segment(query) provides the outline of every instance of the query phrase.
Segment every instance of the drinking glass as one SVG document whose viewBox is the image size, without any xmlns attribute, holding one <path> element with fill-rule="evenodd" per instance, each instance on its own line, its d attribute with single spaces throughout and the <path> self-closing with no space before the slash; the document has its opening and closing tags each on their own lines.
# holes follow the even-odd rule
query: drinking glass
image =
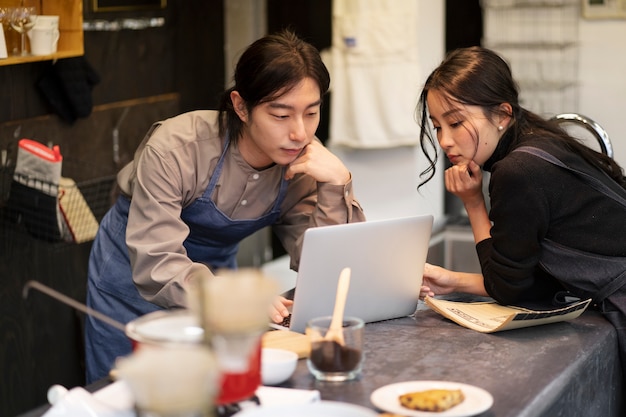
<svg viewBox="0 0 626 417">
<path fill-rule="evenodd" d="M 5 23 L 9 23 L 8 17 L 9 15 L 9 8 L 5 7 L 0 7 L 0 24 L 2 24 L 4 26 Z"/>
<path fill-rule="evenodd" d="M 13 8 L 10 20 L 12 28 L 19 33 L 21 38 L 20 42 L 21 46 L 20 51 L 20 56 L 27 56 L 28 54 L 25 43 L 26 35 L 34 26 L 37 18 L 35 7 L 27 6 L 22 6 Z"/>
<path fill-rule="evenodd" d="M 5 41 L 8 54 L 12 54 L 11 32 L 13 32 L 10 25 L 11 21 L 10 19 L 11 15 L 12 9 L 7 7 L 0 7 L 0 25 L 3 31 L 2 37 Z"/>
<path fill-rule="evenodd" d="M 360 376 L 364 358 L 363 351 L 363 342 L 364 322 L 360 318 L 352 317 L 344 317 L 342 323 L 343 344 L 326 337 L 332 321 L 332 316 L 312 318 L 307 324 L 306 332 L 311 343 L 311 352 L 307 361 L 308 368 L 318 381 L 346 381 L 354 379 Z"/>
</svg>

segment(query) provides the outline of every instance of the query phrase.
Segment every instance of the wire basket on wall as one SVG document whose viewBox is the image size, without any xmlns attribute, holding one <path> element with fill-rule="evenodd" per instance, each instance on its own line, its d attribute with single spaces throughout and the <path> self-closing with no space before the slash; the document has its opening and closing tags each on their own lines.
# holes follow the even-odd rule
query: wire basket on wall
<svg viewBox="0 0 626 417">
<path fill-rule="evenodd" d="M 88 164 L 64 159 L 63 174 L 58 184 L 27 177 L 15 173 L 15 167 L 3 167 L 0 171 L 0 223 L 2 227 L 0 249 L 4 254 L 25 249 L 33 239 L 48 244 L 52 247 L 89 242 L 93 240 L 101 219 L 113 203 L 116 175 L 93 172 L 93 167 Z"/>
</svg>

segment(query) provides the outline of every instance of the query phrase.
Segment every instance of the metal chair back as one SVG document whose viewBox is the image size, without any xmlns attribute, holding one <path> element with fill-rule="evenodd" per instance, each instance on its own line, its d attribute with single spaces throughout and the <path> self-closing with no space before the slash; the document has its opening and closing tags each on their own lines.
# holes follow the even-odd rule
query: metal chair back
<svg viewBox="0 0 626 417">
<path fill-rule="evenodd" d="M 595 121 L 583 115 L 575 113 L 564 113 L 554 116 L 551 120 L 557 121 L 569 134 L 586 142 L 589 140 L 589 136 L 596 140 L 601 152 L 612 158 L 614 154 L 612 145 L 609 137 L 606 131 Z"/>
</svg>

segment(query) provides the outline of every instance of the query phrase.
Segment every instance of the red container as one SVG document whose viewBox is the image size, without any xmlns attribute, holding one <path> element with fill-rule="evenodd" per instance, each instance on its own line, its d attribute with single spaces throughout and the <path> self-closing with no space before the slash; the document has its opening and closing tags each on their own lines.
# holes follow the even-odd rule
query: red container
<svg viewBox="0 0 626 417">
<path fill-rule="evenodd" d="M 250 358 L 248 371 L 241 373 L 222 373 L 222 384 L 220 394 L 216 400 L 216 404 L 223 405 L 242 401 L 250 398 L 254 396 L 257 389 L 261 384 L 261 341 L 254 350 Z"/>
<path fill-rule="evenodd" d="M 187 310 L 180 310 L 176 311 L 159 311 L 147 314 L 126 324 L 126 333 L 135 349 L 143 345 L 159 346 L 164 347 L 188 344 L 203 343 L 203 330 L 195 316 Z M 218 405 L 229 404 L 245 400 L 254 396 L 256 390 L 261 384 L 261 350 L 262 344 L 260 339 L 249 360 L 249 369 L 242 373 L 222 373 L 222 384 L 219 396 L 215 401 Z"/>
</svg>

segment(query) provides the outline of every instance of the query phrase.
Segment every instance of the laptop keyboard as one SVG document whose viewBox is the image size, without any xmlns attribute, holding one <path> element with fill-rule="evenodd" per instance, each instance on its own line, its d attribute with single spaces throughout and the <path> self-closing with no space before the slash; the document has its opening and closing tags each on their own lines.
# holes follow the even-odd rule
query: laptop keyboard
<svg viewBox="0 0 626 417">
<path fill-rule="evenodd" d="M 280 323 L 276 323 L 272 322 L 268 323 L 268 324 L 271 329 L 278 330 L 289 330 L 290 327 L 291 315 L 290 313 L 289 316 L 285 317 Z"/>
<path fill-rule="evenodd" d="M 282 326 L 289 328 L 291 319 L 291 314 L 288 315 L 288 316 L 284 318 L 282 322 L 279 324 Z"/>
</svg>

